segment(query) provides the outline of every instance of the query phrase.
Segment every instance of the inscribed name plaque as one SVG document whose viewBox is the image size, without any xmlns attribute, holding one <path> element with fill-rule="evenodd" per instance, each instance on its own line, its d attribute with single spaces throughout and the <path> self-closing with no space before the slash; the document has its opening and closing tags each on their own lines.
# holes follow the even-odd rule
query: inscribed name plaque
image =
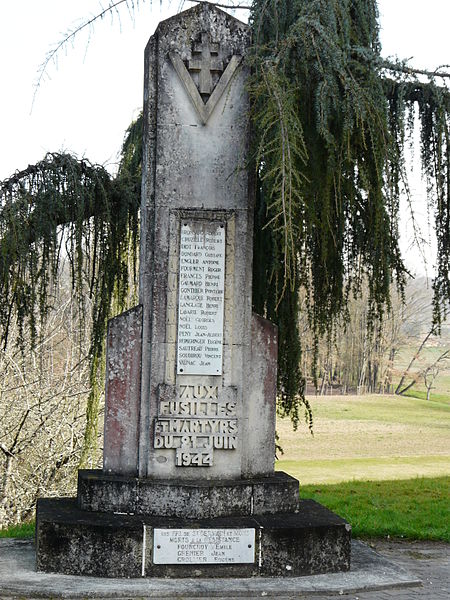
<svg viewBox="0 0 450 600">
<path fill-rule="evenodd" d="M 179 263 L 179 293 L 177 355 L 177 374 L 222 375 L 223 317 L 224 307 L 225 261 L 225 227 L 223 223 L 199 221 L 183 221 L 181 225 Z"/>
<path fill-rule="evenodd" d="M 153 564 L 216 564 L 231 563 L 235 564 L 250 563 L 255 562 L 255 529 L 154 529 Z"/>
</svg>

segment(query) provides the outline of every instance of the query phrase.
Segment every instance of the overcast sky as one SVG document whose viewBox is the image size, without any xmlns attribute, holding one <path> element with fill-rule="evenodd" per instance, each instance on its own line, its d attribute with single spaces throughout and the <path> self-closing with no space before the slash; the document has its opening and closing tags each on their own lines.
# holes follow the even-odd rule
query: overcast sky
<svg viewBox="0 0 450 600">
<path fill-rule="evenodd" d="M 42 158 L 47 151 L 69 151 L 114 169 L 125 129 L 142 107 L 143 52 L 145 45 L 159 21 L 177 12 L 180 1 L 164 2 L 161 9 L 159 2 L 139 2 L 133 17 L 121 10 L 121 19 L 108 17 L 96 25 L 93 32 L 78 36 L 74 45 L 59 53 L 57 64 L 51 62 L 32 105 L 39 68 L 49 50 L 63 38 L 65 32 L 87 16 L 97 13 L 101 5 L 98 0 L 0 0 L 0 180 Z M 396 55 L 402 58 L 413 58 L 412 64 L 427 68 L 450 62 L 448 36 L 448 25 L 450 21 L 450 0 L 379 0 L 383 55 Z M 194 5 L 186 1 L 184 8 Z M 407 233 L 402 244 L 407 244 Z M 419 201 L 421 191 L 416 189 Z M 241 10 L 236 16 L 245 15 Z"/>
</svg>

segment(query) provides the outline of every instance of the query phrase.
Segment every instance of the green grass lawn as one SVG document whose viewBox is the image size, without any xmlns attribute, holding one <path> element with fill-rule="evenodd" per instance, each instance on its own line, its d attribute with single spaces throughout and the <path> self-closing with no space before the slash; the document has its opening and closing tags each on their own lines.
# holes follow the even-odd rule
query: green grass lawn
<svg viewBox="0 0 450 600">
<path fill-rule="evenodd" d="M 277 462 L 276 470 L 284 471 L 295 477 L 300 481 L 301 485 L 305 484 L 324 483 L 331 484 L 348 481 L 379 480 L 385 481 L 398 479 L 400 477 L 409 477 L 413 478 L 422 477 L 424 473 L 429 477 L 438 477 L 449 472 L 449 458 L 445 456 L 431 456 L 389 457 L 347 458 L 312 460 L 282 460 Z"/>
<path fill-rule="evenodd" d="M 35 528 L 35 521 L 12 526 L 8 528 L 0 530 L 0 538 L 26 538 L 34 536 Z"/>
<path fill-rule="evenodd" d="M 294 433 L 289 420 L 278 419 L 277 429 L 284 452 L 275 469 L 285 471 L 299 479 L 301 497 L 314 499 L 348 520 L 353 526 L 353 535 L 361 537 L 398 537 L 449 541 L 450 503 L 450 398 L 444 394 L 442 399 L 435 398 L 428 402 L 422 398 L 373 395 L 310 397 L 314 415 L 314 436 L 309 435 L 304 428 Z"/>
<path fill-rule="evenodd" d="M 331 485 L 310 485 L 300 486 L 300 498 L 316 500 L 351 523 L 353 536 L 358 537 L 384 537 L 450 541 L 450 476 L 440 478 L 420 478 L 405 480 L 377 481 L 355 481 Z M 24 538 L 34 535 L 34 523 L 28 523 L 0 531 L 0 537 Z"/>
<path fill-rule="evenodd" d="M 450 404 L 450 395 L 443 393 L 435 393 L 433 389 L 430 398 L 429 403 L 439 403 Z M 423 400 L 426 400 L 427 392 L 423 389 L 416 389 L 416 386 L 405 392 L 404 396 L 415 398 Z"/>
<path fill-rule="evenodd" d="M 341 516 L 351 523 L 353 535 L 357 537 L 383 537 L 387 536 L 414 539 L 439 540 L 450 542 L 450 477 L 429 479 L 425 478 L 391 481 L 358 481 L 343 483 L 336 485 L 309 485 L 300 487 L 301 498 L 310 498 L 316 500 Z"/>
<path fill-rule="evenodd" d="M 316 420 L 323 418 L 327 419 L 350 420 L 376 421 L 380 422 L 410 425 L 422 425 L 448 429 L 450 425 L 450 396 L 445 396 L 446 401 L 440 402 L 434 398 L 430 401 L 412 396 L 378 395 L 372 394 L 359 396 L 326 396 L 310 398 L 313 409 L 313 415 Z"/>
</svg>

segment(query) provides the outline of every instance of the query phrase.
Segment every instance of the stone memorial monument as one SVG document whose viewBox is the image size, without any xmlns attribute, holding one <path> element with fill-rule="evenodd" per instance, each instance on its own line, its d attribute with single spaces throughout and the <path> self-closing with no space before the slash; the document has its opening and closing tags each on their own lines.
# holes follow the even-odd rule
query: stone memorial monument
<svg viewBox="0 0 450 600">
<path fill-rule="evenodd" d="M 244 59 L 250 42 L 250 28 L 212 5 L 203 3 L 160 24 L 145 50 L 144 117 L 144 150 L 141 219 L 140 305 L 110 321 L 108 330 L 104 456 L 103 470 L 79 470 L 77 499 L 40 499 L 37 509 L 37 569 L 44 571 L 114 577 L 212 577 L 287 576 L 348 570 L 350 565 L 350 527 L 346 522 L 311 500 L 299 502 L 297 480 L 274 469 L 277 335 L 274 325 L 252 312 L 253 176 L 248 166 L 249 142 L 249 103 L 245 85 L 249 71 Z"/>
</svg>

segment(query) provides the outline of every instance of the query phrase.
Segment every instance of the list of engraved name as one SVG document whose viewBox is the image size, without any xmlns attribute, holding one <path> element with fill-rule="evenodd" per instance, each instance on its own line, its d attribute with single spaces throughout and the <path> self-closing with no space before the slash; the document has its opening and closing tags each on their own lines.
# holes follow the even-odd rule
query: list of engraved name
<svg viewBox="0 0 450 600">
<path fill-rule="evenodd" d="M 225 228 L 223 224 L 198 221 L 193 222 L 182 222 L 180 240 L 178 336 L 177 351 L 177 373 L 182 374 L 220 375 L 222 371 L 222 359 L 225 263 Z"/>
</svg>

